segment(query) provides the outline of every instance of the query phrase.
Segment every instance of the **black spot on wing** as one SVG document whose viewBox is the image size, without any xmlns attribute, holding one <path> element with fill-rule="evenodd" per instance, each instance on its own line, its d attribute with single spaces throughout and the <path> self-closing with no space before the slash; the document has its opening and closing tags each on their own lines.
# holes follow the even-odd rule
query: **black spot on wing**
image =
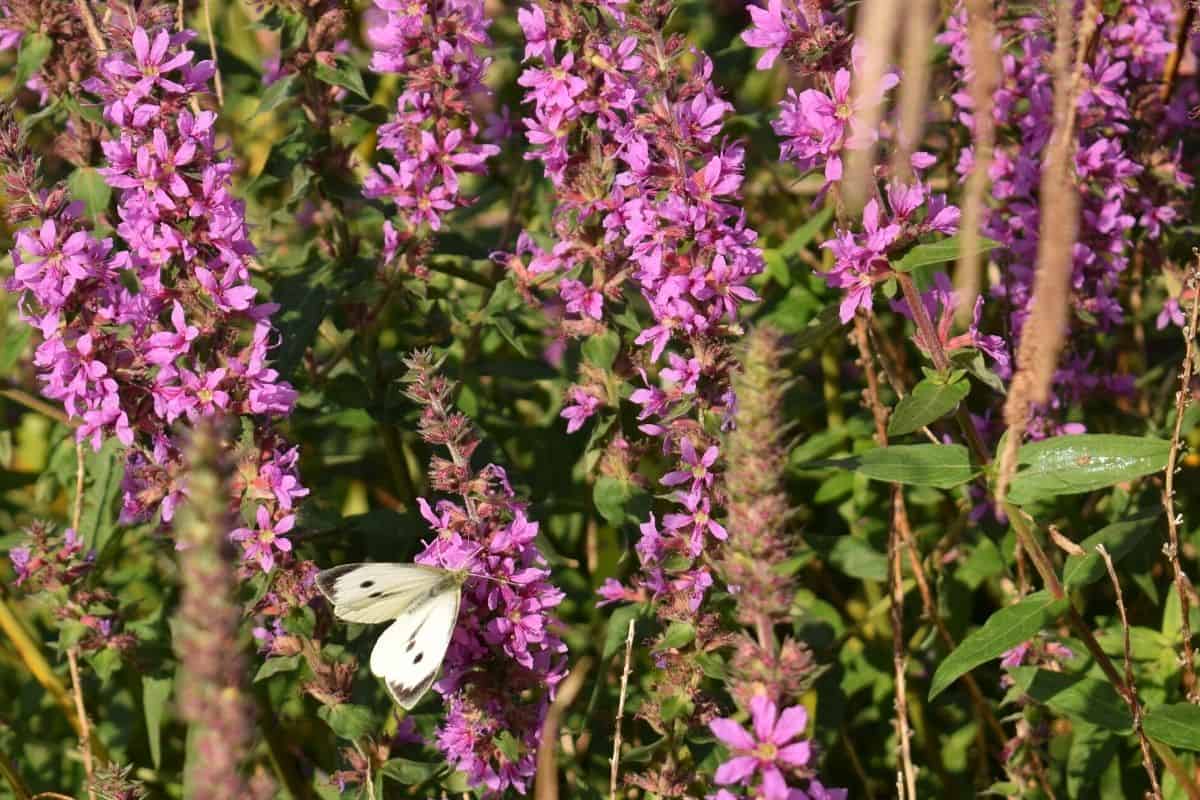
<svg viewBox="0 0 1200 800">
<path fill-rule="evenodd" d="M 350 572 L 366 565 L 362 563 L 351 563 L 336 566 L 318 573 L 316 577 L 316 582 L 319 589 L 330 601 L 336 603 L 337 595 L 336 584 L 339 579 Z"/>
<path fill-rule="evenodd" d="M 418 652 L 415 657 L 413 661 L 414 665 L 419 663 L 423 660 L 424 656 L 424 652 Z"/>
<path fill-rule="evenodd" d="M 360 585 L 363 589 L 369 588 L 374 585 L 375 582 L 372 580 L 364 580 Z"/>
</svg>

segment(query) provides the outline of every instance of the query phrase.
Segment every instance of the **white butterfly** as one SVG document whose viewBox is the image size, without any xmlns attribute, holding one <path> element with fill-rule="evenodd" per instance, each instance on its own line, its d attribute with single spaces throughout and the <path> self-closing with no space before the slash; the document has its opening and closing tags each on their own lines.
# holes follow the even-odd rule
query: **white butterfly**
<svg viewBox="0 0 1200 800">
<path fill-rule="evenodd" d="M 461 588 L 468 575 L 467 570 L 450 570 L 415 564 L 389 563 L 350 563 L 320 572 L 316 578 L 317 586 L 333 605 L 335 615 L 343 620 L 359 623 L 375 623 L 394 620 L 375 643 L 370 659 L 371 673 L 382 678 L 397 703 L 407 710 L 415 706 L 435 680 L 455 628 L 460 604 Z"/>
</svg>

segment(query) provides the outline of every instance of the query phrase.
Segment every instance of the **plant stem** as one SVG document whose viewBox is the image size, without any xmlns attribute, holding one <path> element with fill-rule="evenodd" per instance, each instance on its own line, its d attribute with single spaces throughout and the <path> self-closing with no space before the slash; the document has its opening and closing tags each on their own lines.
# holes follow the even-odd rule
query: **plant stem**
<svg viewBox="0 0 1200 800">
<path fill-rule="evenodd" d="M 1197 690 L 1197 683 L 1190 617 L 1189 581 L 1181 565 L 1179 527 L 1182 520 L 1177 514 L 1174 503 L 1175 482 L 1184 415 L 1189 401 L 1196 340 L 1200 318 L 1200 261 L 1189 272 L 1185 289 L 1190 288 L 1193 295 L 1191 314 L 1185 332 L 1185 354 L 1180 370 L 1180 385 L 1176 393 L 1175 416 L 1167 464 L 1165 469 L 1162 501 L 1167 518 L 1168 544 L 1164 549 L 1172 568 L 1174 584 L 1179 598 L 1183 659 L 1183 687 L 1188 702 L 1200 703 L 1200 694 Z"/>
<path fill-rule="evenodd" d="M 935 367 L 939 372 L 946 373 L 951 369 L 952 365 L 943 347 L 935 326 L 910 276 L 905 273 L 895 273 L 897 281 L 913 315 L 913 320 L 927 345 L 930 357 Z M 969 411 L 961 403 L 956 411 L 955 417 L 964 437 L 976 460 L 985 465 L 991 462 L 991 455 L 970 418 Z"/>
<path fill-rule="evenodd" d="M 80 722 L 79 739 L 85 773 L 86 789 L 89 800 L 95 800 L 94 782 L 95 778 L 95 766 L 93 760 L 91 746 L 91 731 L 82 692 L 82 686 L 78 664 L 78 651 L 76 647 L 70 647 L 67 652 L 69 669 L 71 678 L 74 702 L 77 715 Z"/>
<path fill-rule="evenodd" d="M 65 425 L 76 425 L 69 418 L 66 413 L 50 404 L 20 389 L 0 389 L 0 397 L 4 397 L 61 423 Z"/>
<path fill-rule="evenodd" d="M 616 796 L 619 771 L 621 733 L 631 660 L 636 620 L 631 619 L 629 623 L 626 642 L 624 666 L 622 673 L 619 701 L 615 725 L 613 751 L 610 763 L 610 800 L 615 800 Z"/>
</svg>

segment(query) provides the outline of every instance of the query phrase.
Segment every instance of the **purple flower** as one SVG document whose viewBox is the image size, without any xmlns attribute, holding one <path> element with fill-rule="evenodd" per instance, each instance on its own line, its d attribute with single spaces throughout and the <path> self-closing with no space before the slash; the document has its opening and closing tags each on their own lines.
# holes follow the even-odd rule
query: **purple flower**
<svg viewBox="0 0 1200 800">
<path fill-rule="evenodd" d="M 288 514 L 276 521 L 272 520 L 271 513 L 266 506 L 258 505 L 256 512 L 257 527 L 253 529 L 244 527 L 235 529 L 230 535 L 231 540 L 242 542 L 247 560 L 255 560 L 264 572 L 270 572 L 275 564 L 276 552 L 289 554 L 292 550 L 292 542 L 283 536 L 294 528 L 296 518 L 294 514 Z"/>
<path fill-rule="evenodd" d="M 581 387 L 576 386 L 570 388 L 567 395 L 569 403 L 560 413 L 560 417 L 568 420 L 567 433 L 573 433 L 581 428 L 587 420 L 591 418 L 599 408 L 602 401 Z"/>
<path fill-rule="evenodd" d="M 697 495 L 713 486 L 714 474 L 710 470 L 719 457 L 719 449 L 714 445 L 708 447 L 702 455 L 698 454 L 690 438 L 683 438 L 680 443 L 681 468 L 671 472 L 661 478 L 661 484 L 672 487 L 691 482 L 688 495 Z"/>
<path fill-rule="evenodd" d="M 714 780 L 720 785 L 747 784 L 757 774 L 761 775 L 761 792 L 765 800 L 789 800 L 789 791 L 783 771 L 806 767 L 811 757 L 811 746 L 808 741 L 794 741 L 803 731 L 807 723 L 807 710 L 802 706 L 795 706 L 785 709 L 780 715 L 775 704 L 763 695 L 758 695 L 750 702 L 754 733 L 748 732 L 733 719 L 715 719 L 710 724 L 710 728 L 716 737 L 732 751 L 733 756 L 718 767 Z"/>
<path fill-rule="evenodd" d="M 146 360 L 153 364 L 164 365 L 171 363 L 178 357 L 187 354 L 191 344 L 199 334 L 199 330 L 194 326 L 186 324 L 185 313 L 181 304 L 176 299 L 173 303 L 171 318 L 174 331 L 155 333 L 148 338 L 147 344 L 150 349 L 146 355 Z"/>
<path fill-rule="evenodd" d="M 29 547 L 15 547 L 9 550 L 9 557 L 14 570 L 16 574 L 16 580 L 15 582 L 18 586 L 30 577 L 30 557 L 31 555 Z"/>
<path fill-rule="evenodd" d="M 740 35 L 746 45 L 767 50 L 756 63 L 757 69 L 762 70 L 770 69 L 792 36 L 792 26 L 796 24 L 794 11 L 790 6 L 787 10 L 789 18 L 786 22 L 784 18 L 785 9 L 782 0 L 769 0 L 765 9 L 755 5 L 748 5 L 747 10 L 751 16 L 752 26 Z"/>
<path fill-rule="evenodd" d="M 827 93 L 811 88 L 798 93 L 791 89 L 780 105 L 780 117 L 772 124 L 775 131 L 782 139 L 781 158 L 795 162 L 801 170 L 823 169 L 826 185 L 840 180 L 843 172 L 842 151 L 865 148 L 878 138 L 877 132 L 858 129 L 858 118 L 866 107 L 881 104 L 884 95 L 898 84 L 900 78 L 892 72 L 885 75 L 875 97 L 861 99 L 856 105 L 851 92 L 851 72 L 843 67 L 834 74 Z"/>
</svg>

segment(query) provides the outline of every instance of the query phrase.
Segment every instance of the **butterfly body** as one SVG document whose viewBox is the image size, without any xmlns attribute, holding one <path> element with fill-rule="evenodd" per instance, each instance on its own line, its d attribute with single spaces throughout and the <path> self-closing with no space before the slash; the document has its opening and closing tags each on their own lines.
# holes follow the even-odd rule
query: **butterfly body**
<svg viewBox="0 0 1200 800">
<path fill-rule="evenodd" d="M 381 563 L 354 563 L 342 565 L 320 572 L 316 578 L 317 586 L 333 605 L 335 615 L 346 621 L 369 624 L 393 620 L 374 645 L 370 661 L 372 673 L 382 678 L 397 703 L 406 709 L 414 707 L 435 680 L 453 633 L 459 610 L 462 585 L 468 574 L 465 570 L 449 570 L 418 564 Z"/>
</svg>

